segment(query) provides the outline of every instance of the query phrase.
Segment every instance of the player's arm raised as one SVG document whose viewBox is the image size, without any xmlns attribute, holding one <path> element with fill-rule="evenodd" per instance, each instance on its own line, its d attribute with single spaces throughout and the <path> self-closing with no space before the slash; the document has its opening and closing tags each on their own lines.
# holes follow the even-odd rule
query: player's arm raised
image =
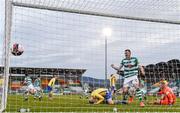
<svg viewBox="0 0 180 113">
<path fill-rule="evenodd" d="M 140 65 L 139 66 L 140 71 L 143 77 L 144 75 L 145 77 L 145 72 L 143 67 Z"/>
<path fill-rule="evenodd" d="M 118 66 L 120 67 L 113 65 L 115 64 L 111 64 L 111 67 L 116 70 L 119 71 L 120 71 L 123 66 L 123 65 Z"/>
<path fill-rule="evenodd" d="M 143 67 L 141 67 L 143 66 L 139 64 L 139 61 L 136 57 L 136 64 L 134 65 L 137 65 L 140 70 L 142 76 L 145 76 L 145 72 Z"/>
</svg>

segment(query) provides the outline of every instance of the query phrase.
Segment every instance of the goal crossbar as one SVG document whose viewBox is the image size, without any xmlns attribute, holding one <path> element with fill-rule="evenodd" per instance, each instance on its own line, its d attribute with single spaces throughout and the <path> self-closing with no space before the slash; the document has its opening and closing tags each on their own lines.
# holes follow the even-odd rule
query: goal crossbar
<svg viewBox="0 0 180 113">
<path fill-rule="evenodd" d="M 88 11 L 86 11 L 74 9 L 65 8 L 55 7 L 46 6 L 34 4 L 29 4 L 16 2 L 12 2 L 13 6 L 16 6 L 28 8 L 32 8 L 44 10 L 57 11 L 70 13 L 81 14 L 88 15 L 97 16 L 106 17 L 115 18 L 126 19 L 131 20 L 142 21 L 153 22 L 160 23 L 173 24 L 180 25 L 180 21 L 173 21 L 164 19 L 160 19 L 146 18 L 139 17 L 129 16 L 118 15 L 98 12 Z"/>
</svg>

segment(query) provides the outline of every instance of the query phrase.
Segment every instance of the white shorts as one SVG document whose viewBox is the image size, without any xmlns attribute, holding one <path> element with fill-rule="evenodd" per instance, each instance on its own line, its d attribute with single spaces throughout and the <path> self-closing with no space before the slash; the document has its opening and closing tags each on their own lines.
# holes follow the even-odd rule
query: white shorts
<svg viewBox="0 0 180 113">
<path fill-rule="evenodd" d="M 41 87 L 34 87 L 37 91 L 41 91 Z"/>
<path fill-rule="evenodd" d="M 87 88 L 86 90 L 84 90 L 85 93 L 89 93 L 88 92 Z"/>
<path fill-rule="evenodd" d="M 125 78 L 123 83 L 123 87 L 131 87 L 139 85 L 139 81 L 137 76 L 133 76 L 131 77 Z"/>
<path fill-rule="evenodd" d="M 29 91 L 34 90 L 36 90 L 32 84 L 31 84 L 27 86 L 27 90 Z"/>
</svg>

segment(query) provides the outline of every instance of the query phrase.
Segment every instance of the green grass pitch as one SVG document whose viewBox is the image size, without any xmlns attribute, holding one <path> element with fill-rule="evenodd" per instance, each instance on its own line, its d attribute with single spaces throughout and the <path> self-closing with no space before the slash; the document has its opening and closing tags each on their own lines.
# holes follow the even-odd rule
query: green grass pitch
<svg viewBox="0 0 180 113">
<path fill-rule="evenodd" d="M 125 105 L 105 105 L 107 104 L 93 105 L 89 104 L 87 99 L 85 98 L 80 99 L 78 95 L 64 95 L 54 96 L 53 100 L 48 100 L 47 95 L 43 95 L 43 97 L 42 101 L 36 100 L 33 99 L 33 96 L 29 96 L 29 100 L 28 101 L 24 101 L 22 95 L 9 95 L 8 97 L 8 101 L 6 109 L 7 112 L 14 112 L 19 111 L 20 108 L 28 109 L 29 107 L 31 113 L 32 112 L 113 112 L 113 108 L 116 107 L 119 113 L 120 112 L 180 112 L 180 98 L 177 98 L 177 101 L 175 105 L 171 106 L 150 105 L 147 104 L 145 107 L 139 107 L 138 99 L 131 104 Z M 151 100 L 155 97 L 148 97 L 148 100 Z"/>
</svg>

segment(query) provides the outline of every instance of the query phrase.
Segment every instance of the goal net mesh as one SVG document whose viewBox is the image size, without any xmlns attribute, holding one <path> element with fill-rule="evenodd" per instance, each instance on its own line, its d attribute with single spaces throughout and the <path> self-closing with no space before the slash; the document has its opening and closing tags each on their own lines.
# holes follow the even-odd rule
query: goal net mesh
<svg viewBox="0 0 180 113">
<path fill-rule="evenodd" d="M 24 52 L 19 57 L 10 53 L 9 60 L 10 58 L 9 66 L 10 72 L 9 76 L 7 104 L 5 110 L 9 112 L 21 111 L 40 112 L 115 112 L 117 111 L 132 112 L 153 111 L 152 112 L 180 111 L 180 101 L 178 97 L 180 93 L 180 55 L 179 51 L 180 45 L 180 1 L 176 0 L 114 0 L 12 0 L 12 22 L 11 26 L 10 47 L 12 52 L 14 43 L 22 46 Z M 98 88 L 110 88 L 109 78 L 112 73 L 118 73 L 111 67 L 111 63 L 120 66 L 121 60 L 125 58 L 124 53 L 124 49 L 130 49 L 133 57 L 137 57 L 140 65 L 144 66 L 145 76 L 138 78 L 145 81 L 146 93 L 145 107 L 139 107 L 139 100 L 135 98 L 133 104 L 123 105 L 125 104 L 110 105 L 103 103 L 96 105 L 89 104 L 90 92 Z M 163 79 L 167 80 L 169 85 L 177 96 L 177 100 L 175 104 L 171 106 L 167 105 L 154 105 L 150 104 L 157 99 L 156 95 L 159 89 L 158 82 Z M 42 92 L 41 93 L 42 99 L 35 95 L 27 94 L 27 99 L 25 93 L 28 88 L 24 81 L 26 73 L 31 79 L 33 84 L 40 74 Z M 2 94 L 3 78 L 3 73 L 5 57 L 3 45 L 6 45 L 1 37 L 1 66 L 0 90 Z M 48 84 L 53 77 L 57 76 L 52 92 L 53 97 L 48 97 Z M 121 89 L 123 85 L 123 74 L 116 75 L 117 80 L 116 85 L 116 89 Z M 122 95 L 118 94 L 113 96 L 113 100 L 122 100 Z M 103 33 L 103 28 L 111 28 L 111 35 L 107 35 L 107 32 Z M 3 38 L 3 33 L 0 34 Z"/>
</svg>

